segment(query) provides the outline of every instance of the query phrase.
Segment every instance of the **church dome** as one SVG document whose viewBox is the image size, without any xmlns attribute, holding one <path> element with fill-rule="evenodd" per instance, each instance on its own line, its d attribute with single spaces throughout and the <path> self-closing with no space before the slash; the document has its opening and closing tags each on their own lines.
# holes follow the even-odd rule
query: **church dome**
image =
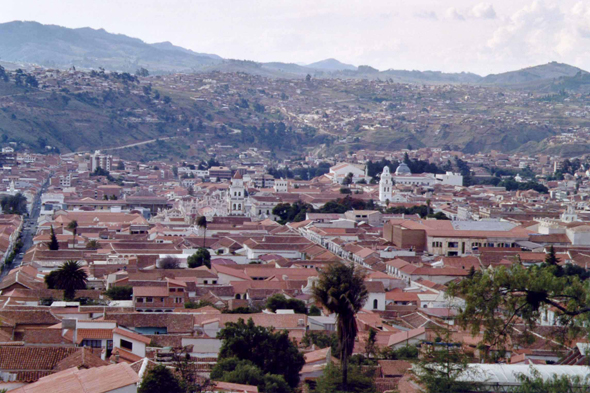
<svg viewBox="0 0 590 393">
<path fill-rule="evenodd" d="M 395 172 L 396 175 L 399 176 L 403 176 L 410 175 L 412 174 L 410 169 L 407 164 L 402 162 L 397 168 Z"/>
</svg>

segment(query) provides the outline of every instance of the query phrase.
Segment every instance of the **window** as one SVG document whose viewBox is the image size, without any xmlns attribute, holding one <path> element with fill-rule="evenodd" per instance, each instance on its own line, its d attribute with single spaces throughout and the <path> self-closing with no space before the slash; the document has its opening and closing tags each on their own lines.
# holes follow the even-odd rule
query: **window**
<svg viewBox="0 0 590 393">
<path fill-rule="evenodd" d="M 436 242 L 432 242 L 432 247 L 434 248 L 438 248 L 442 247 L 442 242 L 434 241 Z"/>
<path fill-rule="evenodd" d="M 457 248 L 458 246 L 458 242 L 448 242 L 448 247 L 451 248 Z"/>
<path fill-rule="evenodd" d="M 213 280 L 212 283 L 213 284 L 217 284 L 217 280 Z"/>
<path fill-rule="evenodd" d="M 146 300 L 147 303 L 153 303 L 153 297 L 147 297 Z"/>
<path fill-rule="evenodd" d="M 126 349 L 130 351 L 134 350 L 133 349 L 133 343 L 129 341 L 122 339 L 120 341 L 121 348 Z"/>
<path fill-rule="evenodd" d="M 102 340 L 93 340 L 83 339 L 81 345 L 82 347 L 101 348 L 102 348 Z"/>
<path fill-rule="evenodd" d="M 176 288 L 170 288 L 170 292 L 176 292 Z"/>
<path fill-rule="evenodd" d="M 177 292 L 182 293 L 180 292 L 184 292 L 184 289 L 182 288 L 177 288 Z"/>
<path fill-rule="evenodd" d="M 144 298 L 140 297 L 138 298 L 136 298 L 136 302 L 138 303 L 142 303 L 144 302 Z"/>
<path fill-rule="evenodd" d="M 184 299 L 180 297 L 176 297 L 174 302 L 178 304 L 179 303 L 183 303 L 184 301 Z"/>
<path fill-rule="evenodd" d="M 373 303 L 373 307 L 374 309 L 378 309 L 378 299 L 374 299 Z"/>
<path fill-rule="evenodd" d="M 204 284 L 208 284 L 208 280 L 204 280 Z"/>
</svg>

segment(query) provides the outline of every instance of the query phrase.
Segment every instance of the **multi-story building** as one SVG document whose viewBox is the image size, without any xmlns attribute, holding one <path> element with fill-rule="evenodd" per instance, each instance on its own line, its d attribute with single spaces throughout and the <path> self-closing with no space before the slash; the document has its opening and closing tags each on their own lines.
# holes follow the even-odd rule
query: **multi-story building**
<svg viewBox="0 0 590 393">
<path fill-rule="evenodd" d="M 91 163 L 91 171 L 93 172 L 99 167 L 105 170 L 110 171 L 111 169 L 113 156 L 109 155 L 103 154 L 98 150 L 90 157 Z"/>
</svg>

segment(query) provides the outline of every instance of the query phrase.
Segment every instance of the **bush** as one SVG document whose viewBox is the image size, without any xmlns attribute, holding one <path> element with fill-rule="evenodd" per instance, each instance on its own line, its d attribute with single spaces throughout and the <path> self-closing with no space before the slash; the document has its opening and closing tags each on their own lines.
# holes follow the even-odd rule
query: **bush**
<svg viewBox="0 0 590 393">
<path fill-rule="evenodd" d="M 113 300 L 130 300 L 132 299 L 133 289 L 131 286 L 114 286 L 108 289 L 105 293 L 106 296 Z"/>
<path fill-rule="evenodd" d="M 204 265 L 208 268 L 211 268 L 211 257 L 210 253 L 207 249 L 203 248 L 199 248 L 194 254 L 188 257 L 187 262 L 189 268 L 194 268 L 199 267 Z"/>
<path fill-rule="evenodd" d="M 274 294 L 268 298 L 266 304 L 266 308 L 274 312 L 278 309 L 289 309 L 294 310 L 295 313 L 303 314 L 307 314 L 307 309 L 305 304 L 303 301 L 295 299 L 288 299 L 282 294 Z"/>
<path fill-rule="evenodd" d="M 344 392 L 365 393 L 377 393 L 373 377 L 369 375 L 372 371 L 365 373 L 357 366 L 349 367 L 348 374 L 347 389 L 344 391 L 342 384 L 342 370 L 338 367 L 332 364 L 331 364 L 324 369 L 324 374 L 317 381 L 315 393 L 340 393 Z"/>
</svg>

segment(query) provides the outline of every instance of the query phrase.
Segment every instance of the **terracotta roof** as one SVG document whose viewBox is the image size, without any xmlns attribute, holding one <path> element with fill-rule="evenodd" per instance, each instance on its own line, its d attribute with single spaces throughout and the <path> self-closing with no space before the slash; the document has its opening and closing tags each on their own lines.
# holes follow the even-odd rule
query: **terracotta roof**
<svg viewBox="0 0 590 393">
<path fill-rule="evenodd" d="M 105 361 L 104 361 L 98 356 L 94 354 L 90 348 L 83 348 L 68 357 L 67 357 L 58 363 L 54 369 L 56 372 L 65 370 L 73 367 L 80 368 L 86 368 L 99 367 L 104 366 L 109 364 Z"/>
<path fill-rule="evenodd" d="M 381 368 L 382 375 L 385 377 L 402 376 L 412 367 L 412 363 L 402 360 L 379 360 L 378 363 Z"/>
<path fill-rule="evenodd" d="M 72 347 L 40 347 L 36 346 L 26 347 L 0 346 L 0 370 L 17 374 L 17 381 L 24 382 L 33 382 L 44 376 L 53 373 L 53 369 L 63 360 L 81 349 Z"/>
<path fill-rule="evenodd" d="M 214 381 L 216 391 L 228 392 L 251 393 L 258 393 L 258 387 L 256 386 L 240 384 L 227 382 L 222 382 Z"/>
<path fill-rule="evenodd" d="M 120 363 L 101 367 L 79 370 L 75 368 L 71 368 L 41 379 L 35 383 L 13 390 L 14 393 L 43 393 L 57 391 L 64 393 L 77 393 L 81 392 L 90 393 L 101 393 L 118 390 L 127 386 L 139 383 L 139 377 L 127 363 Z"/>
<path fill-rule="evenodd" d="M 113 335 L 113 329 L 77 329 L 77 344 L 79 344 L 85 339 L 95 340 L 102 339 L 112 339 Z"/>
</svg>

